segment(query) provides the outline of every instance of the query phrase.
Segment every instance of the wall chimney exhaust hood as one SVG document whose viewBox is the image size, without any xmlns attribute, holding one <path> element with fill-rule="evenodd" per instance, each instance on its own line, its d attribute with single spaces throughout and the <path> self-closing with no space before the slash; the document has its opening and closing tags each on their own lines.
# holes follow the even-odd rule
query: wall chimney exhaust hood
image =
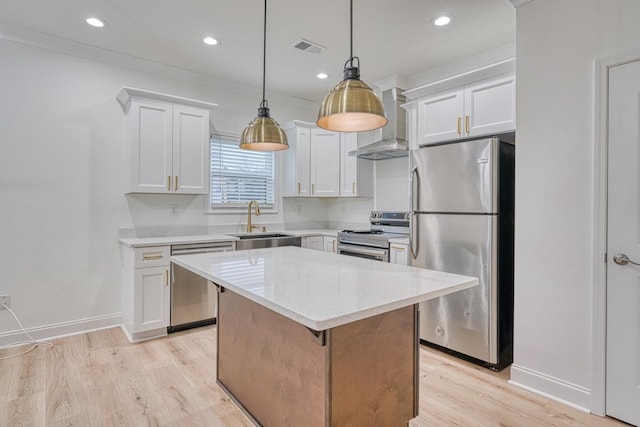
<svg viewBox="0 0 640 427">
<path fill-rule="evenodd" d="M 377 141 L 349 152 L 348 155 L 371 160 L 380 160 L 408 156 L 408 143 L 406 139 L 406 112 L 400 105 L 406 103 L 406 97 L 399 93 L 403 90 L 395 87 L 382 92 L 382 100 L 388 121 L 388 124 L 381 129 L 382 133 L 382 138 Z"/>
</svg>

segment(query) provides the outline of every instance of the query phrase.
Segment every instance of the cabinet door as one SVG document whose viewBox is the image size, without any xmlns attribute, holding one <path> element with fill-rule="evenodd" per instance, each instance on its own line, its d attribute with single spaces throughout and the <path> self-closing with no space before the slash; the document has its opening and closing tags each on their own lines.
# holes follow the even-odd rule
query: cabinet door
<svg viewBox="0 0 640 427">
<path fill-rule="evenodd" d="M 418 144 L 421 145 L 440 142 L 460 138 L 462 134 L 463 122 L 463 115 L 464 102 L 463 92 L 462 88 L 441 93 L 423 98 L 418 101 Z"/>
<path fill-rule="evenodd" d="M 404 265 L 408 265 L 408 245 L 400 244 L 390 244 L 390 262 L 396 264 Z"/>
<path fill-rule="evenodd" d="M 304 237 L 300 240 L 302 240 L 301 246 L 305 248 L 322 251 L 323 249 L 323 236 L 307 236 L 309 237 Z"/>
<path fill-rule="evenodd" d="M 209 178 L 209 111 L 194 107 L 178 105 L 173 105 L 173 192 L 185 194 L 207 194 L 209 190 L 208 186 Z"/>
<path fill-rule="evenodd" d="M 129 145 L 130 174 L 128 192 L 161 193 L 170 192 L 172 176 L 172 104 L 157 101 L 133 99 L 128 116 Z"/>
<path fill-rule="evenodd" d="M 295 171 L 295 178 L 296 186 L 294 195 L 299 196 L 310 196 L 310 167 L 311 145 L 311 128 L 299 127 L 296 130 L 296 134 Z"/>
<path fill-rule="evenodd" d="M 311 196 L 318 197 L 335 197 L 339 196 L 340 177 L 339 179 L 340 167 L 340 133 L 329 131 L 322 129 L 311 129 Z"/>
<path fill-rule="evenodd" d="M 323 238 L 324 246 L 324 251 L 327 252 L 337 253 L 337 238 L 328 236 L 324 236 Z"/>
<path fill-rule="evenodd" d="M 473 84 L 465 86 L 465 132 L 467 136 L 492 135 L 498 133 L 515 130 L 515 75 L 511 75 L 483 80 Z"/>
<path fill-rule="evenodd" d="M 141 268 L 135 270 L 134 313 L 134 323 L 133 328 L 135 333 L 161 328 L 169 326 L 170 316 L 170 298 L 169 275 L 169 266 Z"/>
<path fill-rule="evenodd" d="M 357 195 L 358 190 L 357 186 L 358 170 L 358 158 L 348 155 L 349 151 L 357 150 L 357 133 L 354 132 L 350 133 L 341 133 L 341 154 L 340 158 L 341 162 L 340 167 L 340 196 L 347 197 L 352 197 Z"/>
</svg>

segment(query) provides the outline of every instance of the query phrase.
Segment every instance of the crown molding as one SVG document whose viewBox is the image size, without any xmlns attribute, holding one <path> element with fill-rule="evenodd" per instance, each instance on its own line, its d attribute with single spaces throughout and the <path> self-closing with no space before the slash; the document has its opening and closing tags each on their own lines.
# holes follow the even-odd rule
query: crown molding
<svg viewBox="0 0 640 427">
<path fill-rule="evenodd" d="M 529 2 L 534 1 L 532 0 L 508 0 L 514 5 L 512 6 L 516 7 L 516 8 L 521 6 Z"/>
</svg>

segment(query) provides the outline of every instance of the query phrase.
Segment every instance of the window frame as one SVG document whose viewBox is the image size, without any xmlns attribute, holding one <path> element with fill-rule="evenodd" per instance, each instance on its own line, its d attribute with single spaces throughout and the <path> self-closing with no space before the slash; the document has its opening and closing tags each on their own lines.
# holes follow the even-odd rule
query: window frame
<svg viewBox="0 0 640 427">
<path fill-rule="evenodd" d="M 261 214 L 278 214 L 280 210 L 281 199 L 280 194 L 281 178 L 282 174 L 281 169 L 281 152 L 274 152 L 274 202 L 272 206 L 266 206 L 260 205 Z M 209 169 L 208 174 L 209 180 L 208 184 L 209 190 L 204 201 L 206 214 L 229 214 L 246 213 L 248 204 L 245 206 L 211 207 L 211 170 Z M 211 145 L 213 140 L 222 140 L 239 144 L 240 138 L 240 134 L 230 133 L 215 133 L 210 135 L 209 144 L 209 158 L 208 163 L 210 169 L 211 163 Z"/>
</svg>

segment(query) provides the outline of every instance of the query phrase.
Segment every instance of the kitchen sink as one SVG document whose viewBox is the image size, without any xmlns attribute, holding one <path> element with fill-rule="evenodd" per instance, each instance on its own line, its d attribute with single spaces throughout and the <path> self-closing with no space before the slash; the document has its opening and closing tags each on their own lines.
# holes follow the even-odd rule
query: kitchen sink
<svg viewBox="0 0 640 427">
<path fill-rule="evenodd" d="M 301 246 L 301 237 L 287 234 L 277 233 L 244 233 L 240 234 L 230 234 L 241 239 L 236 242 L 236 250 L 253 249 L 286 246 Z"/>
</svg>

